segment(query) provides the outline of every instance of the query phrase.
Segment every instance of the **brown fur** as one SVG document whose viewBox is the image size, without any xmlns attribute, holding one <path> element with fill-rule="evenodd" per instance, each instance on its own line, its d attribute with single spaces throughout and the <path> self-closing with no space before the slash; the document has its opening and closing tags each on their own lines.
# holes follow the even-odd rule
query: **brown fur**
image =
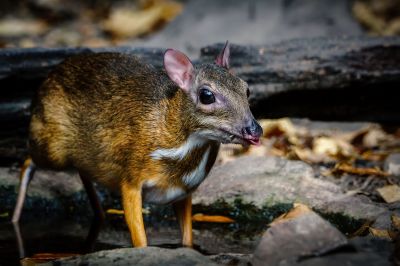
<svg viewBox="0 0 400 266">
<path fill-rule="evenodd" d="M 135 246 L 145 246 L 147 242 L 144 233 L 142 217 L 137 217 L 141 212 L 141 187 L 148 179 L 156 180 L 158 190 L 166 190 L 170 187 L 178 187 L 189 193 L 195 188 L 186 188 L 181 179 L 183 175 L 187 174 L 197 167 L 206 150 L 210 149 L 206 170 L 207 175 L 215 161 L 220 143 L 211 139 L 203 146 L 195 148 L 181 161 L 169 158 L 153 160 L 149 154 L 160 148 L 166 149 L 179 147 L 188 139 L 189 135 L 197 130 L 207 128 L 204 118 L 213 118 L 207 123 L 235 124 L 233 118 L 244 119 L 249 110 L 246 98 L 246 84 L 218 66 L 208 65 L 203 67 L 196 79 L 203 79 L 221 91 L 228 87 L 233 89 L 226 97 L 231 98 L 226 109 L 217 110 L 212 114 L 198 110 L 190 97 L 172 82 L 164 72 L 160 72 L 133 56 L 113 53 L 104 53 L 74 57 L 66 60 L 55 69 L 41 87 L 33 104 L 29 142 L 30 152 L 34 162 L 40 167 L 59 169 L 73 167 L 91 179 L 122 190 L 125 213 Z M 177 203 L 182 209 L 179 220 L 188 223 L 188 216 L 191 209 L 190 200 L 184 200 Z M 188 232 L 191 225 L 183 224 L 186 245 L 191 246 L 191 236 Z M 245 104 L 232 104 L 238 99 Z M 234 117 L 232 113 L 239 114 Z M 132 206 L 129 202 L 135 202 Z"/>
</svg>

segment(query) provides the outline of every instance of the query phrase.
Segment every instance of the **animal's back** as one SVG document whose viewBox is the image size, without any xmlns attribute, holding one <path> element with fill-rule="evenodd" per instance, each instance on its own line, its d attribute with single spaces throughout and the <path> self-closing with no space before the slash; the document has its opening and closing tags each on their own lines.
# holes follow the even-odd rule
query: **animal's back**
<svg viewBox="0 0 400 266">
<path fill-rule="evenodd" d="M 143 128 L 143 117 L 148 116 L 164 98 L 167 91 L 173 91 L 175 87 L 166 77 L 163 73 L 158 72 L 152 67 L 143 63 L 137 58 L 133 56 L 113 53 L 100 54 L 74 57 L 67 60 L 61 64 L 52 72 L 39 90 L 37 97 L 33 104 L 32 115 L 30 127 L 30 152 L 34 161 L 40 166 L 60 169 L 72 166 L 90 171 L 90 169 L 98 169 L 98 175 L 111 174 L 122 170 L 131 156 L 125 153 L 135 150 L 134 134 L 138 134 Z M 107 169 L 107 173 L 102 173 L 101 168 Z M 153 114 L 152 119 L 158 120 Z"/>
</svg>

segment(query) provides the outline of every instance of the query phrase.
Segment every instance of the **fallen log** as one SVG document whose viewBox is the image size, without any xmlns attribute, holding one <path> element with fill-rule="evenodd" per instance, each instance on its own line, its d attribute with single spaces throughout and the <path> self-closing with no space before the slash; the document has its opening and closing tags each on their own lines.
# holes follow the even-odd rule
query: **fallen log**
<svg viewBox="0 0 400 266">
<path fill-rule="evenodd" d="M 259 117 L 279 117 L 284 116 L 305 117 L 321 120 L 361 120 L 385 123 L 400 123 L 400 108 L 398 108 L 398 90 L 400 83 L 400 37 L 381 38 L 361 37 L 343 37 L 341 38 L 324 38 L 292 40 L 273 45 L 263 46 L 245 46 L 231 45 L 231 64 L 234 72 L 248 82 L 252 91 L 251 103 L 254 113 Z M 201 48 L 201 61 L 211 61 L 218 53 L 223 44 L 217 44 Z"/>
<path fill-rule="evenodd" d="M 243 46 L 232 44 L 231 49 L 231 59 L 232 71 L 248 82 L 252 93 L 250 99 L 251 107 L 257 118 L 273 118 L 285 116 L 296 117 L 307 117 L 311 119 L 348 121 L 355 120 L 373 121 L 398 125 L 400 121 L 400 108 L 398 108 L 398 91 L 400 80 L 400 37 L 381 38 L 373 37 L 345 37 L 341 38 L 324 38 L 292 40 L 273 45 L 261 46 Z M 88 53 L 115 52 L 134 54 L 158 68 L 162 68 L 162 57 L 164 49 L 115 47 L 111 48 L 71 48 L 49 49 L 40 48 L 24 49 L 0 49 L 0 121 L 2 128 L 0 135 L 0 158 L 20 158 L 26 149 L 25 144 L 31 98 L 50 70 L 69 56 Z M 200 58 L 195 63 L 212 62 L 222 47 L 222 43 L 202 48 Z"/>
</svg>

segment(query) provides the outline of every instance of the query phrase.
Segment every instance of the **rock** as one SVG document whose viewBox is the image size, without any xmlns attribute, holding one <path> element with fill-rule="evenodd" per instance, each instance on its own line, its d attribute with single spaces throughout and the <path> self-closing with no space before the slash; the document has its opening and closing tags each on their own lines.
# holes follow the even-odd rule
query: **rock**
<svg viewBox="0 0 400 266">
<path fill-rule="evenodd" d="M 251 265 L 251 263 L 252 255 L 250 254 L 227 253 L 222 253 L 220 254 L 208 256 L 208 258 L 215 262 L 215 263 L 230 266 L 246 266 Z"/>
<path fill-rule="evenodd" d="M 207 178 L 194 194 L 193 201 L 196 211 L 207 209 L 208 214 L 213 209 L 219 208 L 226 213 L 230 208 L 236 210 L 234 216 L 240 220 L 247 221 L 257 219 L 252 215 L 258 215 L 260 223 L 273 218 L 288 209 L 295 202 L 301 202 L 326 214 L 335 214 L 353 219 L 361 219 L 374 220 L 379 216 L 391 214 L 387 208 L 372 202 L 365 196 L 348 196 L 343 193 L 338 185 L 314 177 L 314 170 L 307 164 L 300 161 L 290 161 L 282 158 L 244 156 L 223 165 L 215 167 Z M 76 173 L 38 170 L 29 188 L 24 210 L 47 211 L 66 213 L 86 213 L 89 208 L 86 194 Z M 4 211 L 12 212 L 16 198 L 19 170 L 11 170 L 7 168 L 0 168 L 0 200 Z M 120 196 L 98 185 L 104 208 L 120 208 Z M 331 216 L 335 219 L 340 217 Z"/>
<path fill-rule="evenodd" d="M 386 170 L 389 174 L 397 176 L 400 176 L 400 153 L 392 153 L 394 154 L 390 154 L 385 161 L 385 172 Z"/>
<path fill-rule="evenodd" d="M 346 237 L 339 231 L 329 223 L 313 212 L 308 212 L 293 219 L 282 221 L 274 224 L 266 231 L 254 253 L 252 262 L 254 266 L 263 265 L 292 265 L 299 261 L 309 257 L 322 255 L 344 246 L 348 243 Z"/>
<path fill-rule="evenodd" d="M 396 65 L 400 52 L 399 37 L 379 39 L 359 37 L 302 39 L 285 41 L 279 44 L 256 46 L 247 46 L 231 45 L 231 63 L 233 71 L 249 83 L 251 92 L 250 100 L 254 114 L 259 117 L 281 117 L 285 116 L 306 117 L 316 120 L 331 120 L 335 121 L 350 120 L 387 122 L 400 116 L 396 111 L 388 113 L 388 107 L 394 110 L 398 103 L 391 97 L 395 97 L 399 81 L 396 77 L 400 74 L 400 70 Z M 211 61 L 217 54 L 222 47 L 223 43 L 202 48 L 200 61 Z M 376 89 L 381 83 L 386 93 L 377 93 Z M 362 94 L 362 101 L 358 100 Z"/>
<path fill-rule="evenodd" d="M 228 40 L 245 45 L 256 44 L 267 44 L 295 38 L 308 38 L 320 36 L 361 35 L 363 31 L 351 14 L 348 1 L 344 0 L 331 1 L 327 0 L 304 2 L 273 0 L 269 1 L 257 0 L 248 1 L 226 0 L 222 2 L 203 0 L 186 1 L 183 13 L 158 33 L 141 40 L 133 40 L 134 45 L 147 46 L 161 46 L 179 49 L 194 56 L 198 56 L 198 49 L 208 44 Z"/>
<path fill-rule="evenodd" d="M 114 265 L 118 266 L 131 265 L 141 265 L 145 266 L 156 265 L 174 265 L 178 266 L 209 265 L 217 265 L 205 256 L 192 249 L 184 248 L 172 249 L 168 249 L 153 247 L 148 247 L 144 248 L 125 248 L 102 251 L 75 257 L 57 260 L 39 265 L 47 266 L 56 265 L 60 266 L 77 265 L 97 266 L 104 265 Z"/>
<path fill-rule="evenodd" d="M 340 187 L 330 182 L 315 178 L 313 169 L 305 163 L 300 161 L 290 161 L 285 159 L 272 157 L 263 157 L 243 156 L 233 161 L 217 167 L 213 168 L 210 174 L 194 194 L 193 199 L 194 204 L 201 205 L 208 209 L 218 202 L 223 201 L 231 205 L 235 205 L 235 200 L 239 199 L 245 203 L 250 203 L 260 210 L 267 206 L 272 206 L 286 203 L 301 202 L 324 213 L 336 213 L 356 219 L 361 219 L 374 220 L 381 215 L 387 215 L 389 210 L 379 205 L 374 203 L 365 197 L 357 196 L 348 196 L 342 193 Z"/>
<path fill-rule="evenodd" d="M 349 240 L 350 245 L 348 249 L 340 250 L 323 256 L 315 257 L 311 257 L 298 262 L 296 265 L 313 266 L 334 266 L 339 265 L 360 266 L 367 265 L 388 266 L 393 264 L 390 258 L 393 251 L 393 244 L 387 241 L 370 237 L 356 237 L 356 238 Z"/>
<path fill-rule="evenodd" d="M 22 214 L 22 220 L 25 211 L 37 211 L 42 214 L 51 212 L 53 214 L 66 214 L 70 213 L 91 215 L 91 208 L 88 202 L 86 193 L 84 190 L 78 174 L 74 172 L 70 172 L 54 171 L 38 169 L 35 173 L 35 175 L 29 186 L 24 206 L 24 210 Z M 0 200 L 2 203 L 2 211 L 6 211 L 11 214 L 15 205 L 19 183 L 19 169 L 0 168 Z M 103 203 L 108 194 L 101 188 Z"/>
</svg>

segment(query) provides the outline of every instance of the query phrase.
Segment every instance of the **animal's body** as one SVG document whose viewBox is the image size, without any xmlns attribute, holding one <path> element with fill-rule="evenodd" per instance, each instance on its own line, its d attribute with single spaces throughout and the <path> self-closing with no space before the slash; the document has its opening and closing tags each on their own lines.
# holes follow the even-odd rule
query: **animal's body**
<svg viewBox="0 0 400 266">
<path fill-rule="evenodd" d="M 257 143 L 261 130 L 249 111 L 246 95 L 247 84 L 227 71 L 229 50 L 226 46 L 216 64 L 203 65 L 198 71 L 181 52 L 168 50 L 164 57 L 165 71 L 159 71 L 134 56 L 114 53 L 93 54 L 67 59 L 52 72 L 39 90 L 33 105 L 30 129 L 29 149 L 33 162 L 39 167 L 58 169 L 74 168 L 78 170 L 91 199 L 94 208 L 100 207 L 90 182 L 97 181 L 121 190 L 126 219 L 135 246 L 145 246 L 147 242 L 144 230 L 141 210 L 143 201 L 162 204 L 173 203 L 182 229 L 184 245 L 191 246 L 191 194 L 206 177 L 214 163 L 221 142 Z"/>
</svg>

